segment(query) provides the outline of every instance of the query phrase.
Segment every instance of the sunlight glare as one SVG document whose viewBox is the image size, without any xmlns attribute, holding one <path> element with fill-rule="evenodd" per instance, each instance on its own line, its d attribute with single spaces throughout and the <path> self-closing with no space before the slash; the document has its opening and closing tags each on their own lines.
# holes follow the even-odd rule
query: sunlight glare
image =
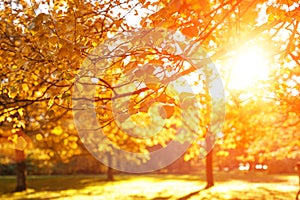
<svg viewBox="0 0 300 200">
<path fill-rule="evenodd" d="M 242 49 L 238 52 L 233 63 L 234 63 L 232 68 L 230 77 L 229 84 L 230 89 L 234 89 L 239 90 L 250 88 L 255 86 L 258 81 L 267 80 L 269 74 L 267 58 L 266 57 L 260 48 L 256 47 L 251 47 L 253 48 Z"/>
</svg>

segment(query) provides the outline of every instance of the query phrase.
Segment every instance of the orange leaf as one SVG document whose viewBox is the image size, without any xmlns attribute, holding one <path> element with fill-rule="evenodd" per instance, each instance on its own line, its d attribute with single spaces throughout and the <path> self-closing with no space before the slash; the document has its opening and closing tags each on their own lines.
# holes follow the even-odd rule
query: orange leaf
<svg viewBox="0 0 300 200">
<path fill-rule="evenodd" d="M 181 32 L 185 35 L 189 37 L 194 37 L 198 35 L 198 31 L 197 27 L 193 26 L 189 26 L 191 27 L 187 27 L 183 28 Z"/>
<path fill-rule="evenodd" d="M 166 105 L 162 106 L 160 110 L 160 115 L 163 117 L 161 118 L 168 119 L 173 115 L 175 110 L 174 106 L 170 105 Z"/>
</svg>

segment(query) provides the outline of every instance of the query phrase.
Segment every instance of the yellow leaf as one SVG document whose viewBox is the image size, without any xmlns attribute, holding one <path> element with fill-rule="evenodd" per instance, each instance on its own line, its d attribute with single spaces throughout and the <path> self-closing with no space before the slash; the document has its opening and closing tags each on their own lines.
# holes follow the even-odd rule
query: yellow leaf
<svg viewBox="0 0 300 200">
<path fill-rule="evenodd" d="M 27 92 L 29 89 L 28 85 L 25 83 L 23 83 L 22 86 L 23 91 Z"/>
<path fill-rule="evenodd" d="M 18 111 L 19 114 L 22 118 L 23 114 L 23 108 L 19 108 Z"/>
<path fill-rule="evenodd" d="M 18 122 L 18 123 L 16 127 L 21 128 L 25 128 L 25 121 L 23 120 L 19 121 Z"/>
<path fill-rule="evenodd" d="M 12 135 L 8 137 L 8 141 L 10 141 L 14 143 L 15 145 L 17 142 L 18 135 L 17 134 L 13 134 L 15 135 Z"/>
<path fill-rule="evenodd" d="M 54 102 L 55 96 L 49 100 L 48 103 L 48 110 L 53 106 Z"/>
<path fill-rule="evenodd" d="M 7 121 L 10 122 L 12 122 L 12 118 L 11 117 L 7 117 Z"/>
<path fill-rule="evenodd" d="M 15 87 L 11 87 L 8 93 L 9 97 L 13 99 L 17 96 L 18 92 L 18 91 Z"/>
<path fill-rule="evenodd" d="M 160 88 L 161 83 L 160 79 L 155 76 L 151 74 L 149 75 L 147 75 L 144 81 L 145 81 L 146 86 L 151 89 L 154 90 L 156 90 Z"/>
<path fill-rule="evenodd" d="M 160 85 L 157 83 L 152 83 L 154 82 L 150 83 L 152 82 L 148 83 L 147 81 L 146 86 L 150 89 L 155 90 L 155 91 L 159 89 Z"/>
<path fill-rule="evenodd" d="M 186 161 L 186 162 L 190 160 L 191 158 L 192 157 L 188 154 L 185 154 L 184 157 L 184 161 Z"/>
<path fill-rule="evenodd" d="M 65 146 L 69 143 L 68 139 L 64 139 L 63 142 Z"/>
<path fill-rule="evenodd" d="M 97 44 L 96 42 L 92 42 L 92 46 L 94 47 L 98 45 Z"/>
<path fill-rule="evenodd" d="M 70 142 L 70 146 L 72 149 L 76 149 L 78 146 L 76 142 L 72 142 L 71 144 Z"/>
<path fill-rule="evenodd" d="M 40 134 L 38 134 L 37 133 L 36 138 L 37 141 L 41 141 L 43 138 L 44 137 Z"/>
<path fill-rule="evenodd" d="M 61 135 L 63 133 L 63 129 L 59 126 L 56 127 L 50 132 L 56 135 Z"/>
<path fill-rule="evenodd" d="M 25 137 L 19 136 L 21 137 L 17 137 L 17 142 L 16 140 L 15 147 L 13 147 L 17 150 L 24 151 L 27 145 L 27 141 L 23 138 Z"/>
</svg>

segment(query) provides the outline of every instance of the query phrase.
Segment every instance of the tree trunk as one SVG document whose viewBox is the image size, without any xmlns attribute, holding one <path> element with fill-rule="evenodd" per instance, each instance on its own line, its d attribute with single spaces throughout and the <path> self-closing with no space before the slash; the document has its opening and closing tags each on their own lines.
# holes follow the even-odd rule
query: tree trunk
<svg viewBox="0 0 300 200">
<path fill-rule="evenodd" d="M 206 149 L 207 153 L 206 158 L 206 180 L 207 184 L 205 188 L 207 189 L 213 186 L 214 186 L 213 171 L 213 141 L 211 133 L 208 132 L 209 136 L 208 134 L 205 139 L 206 139 Z"/>
<path fill-rule="evenodd" d="M 109 181 L 113 181 L 114 180 L 113 175 L 113 169 L 110 167 L 108 167 L 107 172 L 107 180 Z"/>
<path fill-rule="evenodd" d="M 25 156 L 25 152 L 20 150 L 16 150 L 16 173 L 17 185 L 15 191 L 18 192 L 23 191 L 27 189 L 26 180 L 26 169 Z"/>
<path fill-rule="evenodd" d="M 113 169 L 111 168 L 112 164 L 112 157 L 110 153 L 107 153 L 108 164 L 107 173 L 107 180 L 109 181 L 113 181 L 114 180 L 113 175 Z"/>
<path fill-rule="evenodd" d="M 208 153 L 206 157 L 206 178 L 207 184 L 205 188 L 207 189 L 213 186 L 214 186 L 213 169 L 213 150 L 211 149 Z"/>
</svg>

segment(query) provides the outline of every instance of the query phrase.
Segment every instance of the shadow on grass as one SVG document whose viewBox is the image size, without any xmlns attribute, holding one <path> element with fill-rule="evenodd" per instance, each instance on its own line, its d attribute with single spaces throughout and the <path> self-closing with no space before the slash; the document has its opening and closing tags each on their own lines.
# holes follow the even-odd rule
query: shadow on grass
<svg viewBox="0 0 300 200">
<path fill-rule="evenodd" d="M 28 176 L 27 181 L 27 187 L 33 190 L 34 192 L 57 191 L 72 189 L 79 190 L 94 184 L 97 183 L 103 185 L 109 183 L 104 175 L 96 175 L 92 176 L 82 175 L 76 175 L 74 176 L 70 175 L 68 176 Z M 13 194 L 14 189 L 16 185 L 16 181 L 14 176 L 5 176 L 1 178 L 0 185 L 0 195 L 7 194 Z"/>
<path fill-rule="evenodd" d="M 184 196 L 177 199 L 178 200 L 187 200 L 192 197 L 201 193 L 201 192 L 206 190 L 210 188 L 205 188 L 207 187 L 204 188 L 200 190 L 198 190 L 194 192 L 188 194 Z"/>
</svg>

